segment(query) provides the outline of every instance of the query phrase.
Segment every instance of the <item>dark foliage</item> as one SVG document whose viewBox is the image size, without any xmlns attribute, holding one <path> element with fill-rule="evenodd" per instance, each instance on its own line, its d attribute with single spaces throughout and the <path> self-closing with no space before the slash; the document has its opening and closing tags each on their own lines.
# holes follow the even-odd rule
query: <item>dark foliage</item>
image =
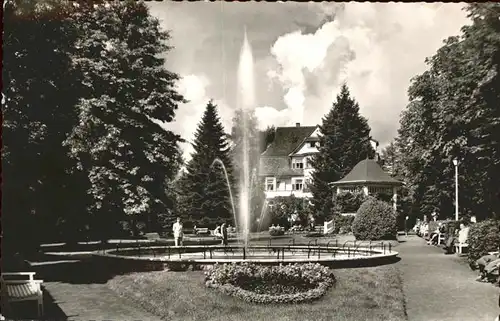
<svg viewBox="0 0 500 321">
<path fill-rule="evenodd" d="M 497 251 L 500 249 L 500 222 L 496 220 L 491 219 L 471 225 L 468 236 L 468 259 L 469 263 L 473 263 L 482 256 L 486 255 L 490 252 Z"/>
<path fill-rule="evenodd" d="M 222 220 L 227 221 L 233 221 L 233 211 L 230 194 L 231 190 L 226 181 L 224 167 L 227 172 L 230 186 L 234 186 L 233 168 L 228 141 L 218 114 L 216 106 L 211 100 L 207 105 L 201 121 L 198 126 L 193 144 L 194 152 L 191 159 L 187 165 L 187 172 L 181 179 L 178 192 L 180 216 L 187 217 L 196 222 L 204 218 L 208 219 L 207 223 L 211 225 L 213 222 Z M 199 226 L 206 226 L 204 223 Z"/>
</svg>

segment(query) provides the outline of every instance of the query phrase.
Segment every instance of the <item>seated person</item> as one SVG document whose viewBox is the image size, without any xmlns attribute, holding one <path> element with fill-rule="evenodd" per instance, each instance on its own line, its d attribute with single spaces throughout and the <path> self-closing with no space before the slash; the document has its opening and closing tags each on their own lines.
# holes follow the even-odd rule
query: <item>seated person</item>
<svg viewBox="0 0 500 321">
<path fill-rule="evenodd" d="M 453 253 L 455 243 L 464 244 L 467 242 L 469 229 L 464 223 L 460 223 L 460 228 L 459 230 L 455 230 L 455 228 L 454 224 L 449 224 L 447 236 L 446 244 L 445 246 L 446 254 L 450 254 Z"/>
<path fill-rule="evenodd" d="M 217 226 L 214 231 L 214 236 L 218 237 L 222 237 L 221 230 L 221 226 Z"/>
<path fill-rule="evenodd" d="M 420 236 L 422 237 L 426 236 L 425 235 L 428 231 L 428 223 L 424 222 L 420 227 Z"/>
<path fill-rule="evenodd" d="M 428 242 L 426 243 L 429 245 L 434 244 L 432 245 L 437 245 L 438 240 L 438 236 L 441 230 L 442 223 L 439 223 L 435 230 L 430 233 L 430 237 Z"/>
<path fill-rule="evenodd" d="M 448 224 L 446 233 L 447 237 L 445 241 L 445 254 L 452 254 L 454 250 L 454 246 L 456 235 L 458 232 L 456 229 L 456 228 L 455 224 Z"/>
<path fill-rule="evenodd" d="M 459 244 L 465 244 L 467 243 L 469 230 L 471 228 L 467 227 L 463 222 L 461 225 L 460 223 L 460 229 L 458 232 L 458 236 L 456 240 Z"/>
<path fill-rule="evenodd" d="M 414 232 L 418 235 L 419 235 L 420 227 L 422 224 L 420 220 L 421 219 L 417 219 L 417 221 L 413 228 L 412 227 L 413 232 Z"/>
<path fill-rule="evenodd" d="M 496 276 L 498 279 L 498 268 L 500 265 L 500 254 L 489 254 L 482 257 L 478 259 L 475 263 L 474 269 L 479 269 L 480 276 L 477 279 L 477 281 L 484 282 L 492 281 Z"/>
</svg>

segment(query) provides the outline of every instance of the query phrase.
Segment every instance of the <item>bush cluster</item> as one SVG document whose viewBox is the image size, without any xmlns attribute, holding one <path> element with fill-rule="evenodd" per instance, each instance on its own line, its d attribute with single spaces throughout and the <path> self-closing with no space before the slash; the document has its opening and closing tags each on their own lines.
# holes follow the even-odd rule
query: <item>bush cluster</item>
<svg viewBox="0 0 500 321">
<path fill-rule="evenodd" d="M 225 294 L 237 297 L 245 301 L 249 302 L 265 304 L 274 303 L 294 303 L 310 301 L 318 298 L 324 295 L 329 288 L 334 284 L 335 279 L 330 269 L 319 264 L 294 264 L 274 266 L 265 266 L 246 263 L 241 264 L 232 264 L 214 265 L 209 271 L 205 272 L 206 276 L 206 285 L 207 287 L 216 289 Z"/>
<path fill-rule="evenodd" d="M 285 229 L 284 231 L 284 227 L 270 227 L 269 230 L 269 234 L 272 236 L 279 236 L 284 235 Z"/>
<path fill-rule="evenodd" d="M 490 252 L 497 251 L 500 245 L 500 223 L 496 220 L 490 219 L 471 225 L 468 236 L 468 260 L 471 264 L 481 257 L 488 254 Z"/>
<path fill-rule="evenodd" d="M 345 191 L 340 193 L 335 196 L 335 206 L 337 210 L 341 213 L 355 213 L 366 199 L 365 193 L 361 192 L 351 192 Z"/>
<path fill-rule="evenodd" d="M 337 234 L 346 234 L 352 232 L 352 225 L 355 217 L 351 215 L 345 215 L 347 216 L 340 215 L 336 215 L 334 218 L 334 233 Z"/>
<path fill-rule="evenodd" d="M 397 219 L 392 207 L 386 203 L 371 197 L 360 206 L 354 219 L 352 226 L 353 233 L 357 240 L 388 240 L 395 239 L 397 234 Z"/>
</svg>

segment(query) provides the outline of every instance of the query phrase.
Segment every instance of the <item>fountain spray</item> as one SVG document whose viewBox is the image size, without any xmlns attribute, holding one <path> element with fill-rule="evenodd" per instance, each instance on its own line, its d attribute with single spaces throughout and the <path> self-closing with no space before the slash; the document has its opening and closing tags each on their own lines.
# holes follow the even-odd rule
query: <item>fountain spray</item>
<svg viewBox="0 0 500 321">
<path fill-rule="evenodd" d="M 244 39 L 239 58 L 238 77 L 238 108 L 241 110 L 243 118 L 242 125 L 242 131 L 243 135 L 242 140 L 242 170 L 240 182 L 240 199 L 239 222 L 239 227 L 242 234 L 245 247 L 248 246 L 249 233 L 250 227 L 250 167 L 249 154 L 248 115 L 250 110 L 254 107 L 255 100 L 254 73 L 253 71 L 254 65 L 252 50 L 247 38 L 246 26 L 244 32 Z"/>
</svg>

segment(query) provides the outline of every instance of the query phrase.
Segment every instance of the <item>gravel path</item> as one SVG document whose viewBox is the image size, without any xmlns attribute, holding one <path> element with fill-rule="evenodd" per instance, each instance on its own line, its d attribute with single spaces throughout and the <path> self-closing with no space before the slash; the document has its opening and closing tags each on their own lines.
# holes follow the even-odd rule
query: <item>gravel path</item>
<svg viewBox="0 0 500 321">
<path fill-rule="evenodd" d="M 478 275 L 449 255 L 444 255 L 444 251 L 438 247 L 426 245 L 424 240 L 416 236 L 409 236 L 400 238 L 407 241 L 398 246 L 397 250 L 402 260 L 399 263 L 402 274 L 409 321 L 484 321 L 493 321 L 500 312 L 498 305 L 499 288 L 491 284 L 474 281 Z"/>
</svg>

